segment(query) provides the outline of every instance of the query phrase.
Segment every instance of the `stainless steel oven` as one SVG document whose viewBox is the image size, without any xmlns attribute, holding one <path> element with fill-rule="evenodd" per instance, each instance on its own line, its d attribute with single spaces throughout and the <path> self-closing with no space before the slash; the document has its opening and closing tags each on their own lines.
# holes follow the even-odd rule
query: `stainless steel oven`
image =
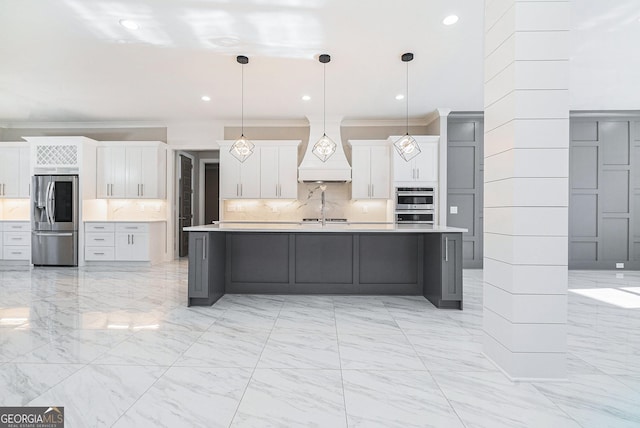
<svg viewBox="0 0 640 428">
<path fill-rule="evenodd" d="M 434 188 L 422 187 L 413 188 L 405 187 L 396 187 L 395 212 L 395 219 L 396 223 L 407 224 L 435 224 L 435 192 Z"/>
<path fill-rule="evenodd" d="M 416 188 L 400 187 L 396 189 L 396 210 L 434 210 L 434 188 L 422 188 L 424 187 Z"/>
</svg>

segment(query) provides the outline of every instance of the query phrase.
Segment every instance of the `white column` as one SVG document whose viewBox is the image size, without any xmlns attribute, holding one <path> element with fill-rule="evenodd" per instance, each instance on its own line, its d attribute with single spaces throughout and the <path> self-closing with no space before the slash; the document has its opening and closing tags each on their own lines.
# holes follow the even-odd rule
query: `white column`
<svg viewBox="0 0 640 428">
<path fill-rule="evenodd" d="M 487 0 L 485 6 L 485 72 L 484 271 L 483 352 L 514 379 L 566 378 L 567 316 L 569 96 L 568 91 L 569 67 L 569 1 L 552 1 Z"/>
</svg>

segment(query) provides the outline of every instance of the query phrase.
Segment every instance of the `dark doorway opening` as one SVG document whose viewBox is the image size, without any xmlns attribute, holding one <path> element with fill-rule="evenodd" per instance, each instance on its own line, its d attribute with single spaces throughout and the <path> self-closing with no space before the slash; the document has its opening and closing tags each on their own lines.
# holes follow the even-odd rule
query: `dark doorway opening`
<svg viewBox="0 0 640 428">
<path fill-rule="evenodd" d="M 219 163 L 207 163 L 205 166 L 205 174 L 204 199 L 205 203 L 204 212 L 204 224 L 210 224 L 214 221 L 219 221 Z"/>
</svg>

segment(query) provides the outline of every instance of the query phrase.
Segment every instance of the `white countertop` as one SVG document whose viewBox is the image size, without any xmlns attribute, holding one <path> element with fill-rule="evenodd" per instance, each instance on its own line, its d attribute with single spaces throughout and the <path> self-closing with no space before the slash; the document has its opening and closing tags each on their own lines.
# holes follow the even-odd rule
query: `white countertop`
<svg viewBox="0 0 640 428">
<path fill-rule="evenodd" d="M 87 223 L 144 223 L 161 222 L 165 222 L 168 220 L 164 219 L 151 219 L 149 220 L 85 220 L 82 222 Z"/>
<path fill-rule="evenodd" d="M 184 231 L 205 232 L 317 232 L 342 232 L 346 233 L 357 232 L 385 232 L 408 233 L 435 233 L 458 232 L 466 232 L 467 229 L 451 227 L 423 225 L 416 225 L 385 223 L 328 223 L 324 226 L 318 223 L 276 223 L 258 222 L 256 223 L 227 223 L 185 227 Z"/>
</svg>

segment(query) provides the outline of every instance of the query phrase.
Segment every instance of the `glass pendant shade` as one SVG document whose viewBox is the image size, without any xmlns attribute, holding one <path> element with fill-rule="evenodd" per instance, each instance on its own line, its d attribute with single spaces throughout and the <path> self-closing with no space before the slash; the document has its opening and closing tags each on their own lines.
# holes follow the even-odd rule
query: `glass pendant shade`
<svg viewBox="0 0 640 428">
<path fill-rule="evenodd" d="M 394 145 L 399 154 L 405 161 L 409 161 L 421 153 L 421 149 L 415 139 L 408 134 L 406 134 L 395 142 Z"/>
<path fill-rule="evenodd" d="M 240 138 L 234 142 L 230 149 L 230 153 L 241 162 L 243 162 L 254 152 L 255 144 L 253 143 L 242 134 Z"/>
<path fill-rule="evenodd" d="M 336 152 L 337 145 L 334 141 L 325 134 L 313 145 L 312 153 L 319 158 L 323 163 Z"/>
</svg>

